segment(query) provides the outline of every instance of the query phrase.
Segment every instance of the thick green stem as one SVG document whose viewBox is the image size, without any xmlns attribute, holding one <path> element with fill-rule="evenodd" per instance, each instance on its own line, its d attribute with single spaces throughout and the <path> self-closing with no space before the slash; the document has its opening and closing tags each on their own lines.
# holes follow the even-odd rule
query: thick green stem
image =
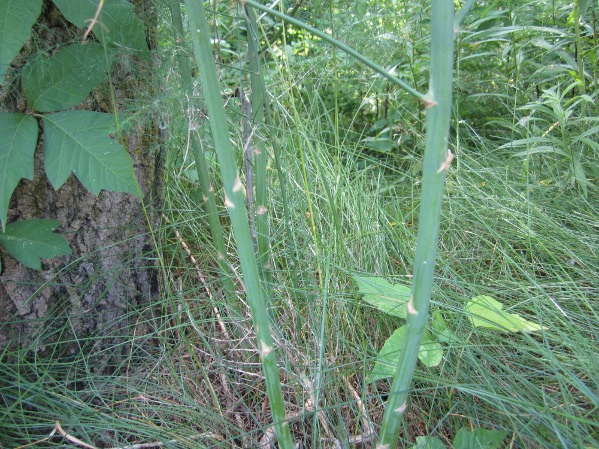
<svg viewBox="0 0 599 449">
<path fill-rule="evenodd" d="M 398 364 L 384 414 L 377 449 L 396 448 L 402 419 L 407 406 L 407 400 L 418 357 L 419 348 L 428 319 L 428 311 L 432 291 L 445 173 L 449 167 L 453 156 L 448 149 L 449 124 L 451 115 L 451 93 L 452 89 L 454 8 L 452 0 L 432 0 L 431 36 L 431 66 L 429 96 L 435 104 L 427 109 L 426 123 L 427 131 L 423 171 L 423 182 L 416 249 L 413 274 L 412 294 L 407 309 L 406 335 L 403 341 Z"/>
<path fill-rule="evenodd" d="M 270 104 L 260 66 L 259 60 L 258 43 L 258 29 L 256 15 L 253 9 L 247 5 L 245 5 L 248 23 L 248 31 L 250 34 L 248 45 L 250 48 L 250 64 L 252 64 L 253 54 L 255 51 L 255 63 L 260 72 L 255 72 L 250 66 L 252 74 L 252 107 L 256 108 L 255 117 L 258 122 L 259 114 L 263 114 L 264 123 L 270 134 L 273 127 Z M 278 177 L 283 210 L 283 215 L 285 219 L 284 224 L 287 236 L 293 286 L 296 292 L 300 292 L 298 276 L 298 266 L 296 237 L 291 227 L 292 222 L 287 190 L 287 179 L 280 158 L 280 152 L 279 143 L 272 137 L 272 142 L 275 166 Z M 268 225 L 268 217 L 265 217 L 266 222 L 264 228 L 266 232 L 269 232 Z M 260 235 L 261 224 L 258 221 L 258 234 Z M 261 195 L 258 191 L 256 197 L 258 202 Z M 267 204 L 266 196 L 262 204 Z M 262 92 L 258 95 L 254 96 L 257 91 Z M 265 276 L 266 280 L 270 280 L 270 276 Z M 260 254 L 260 239 L 258 245 Z M 258 89 L 253 85 L 258 84 Z M 268 247 L 270 247 L 269 241 L 267 241 Z"/>
<path fill-rule="evenodd" d="M 223 287 L 230 306 L 234 308 L 235 288 L 232 280 L 233 274 L 226 257 L 227 253 L 224 237 L 212 186 L 211 185 L 205 153 L 202 151 L 198 133 L 192 130 L 190 136 L 190 145 L 194 156 L 197 173 L 204 202 L 204 206 L 207 216 L 213 243 L 217 252 L 217 262 L 223 275 Z M 177 62 L 185 93 L 190 103 L 193 93 L 193 89 L 190 65 L 187 56 L 180 51 L 177 56 Z M 184 30 L 179 0 L 170 0 L 170 7 L 172 20 L 176 35 L 175 38 L 177 42 L 181 42 L 184 35 Z"/>
<path fill-rule="evenodd" d="M 212 134 L 218 158 L 225 195 L 224 202 L 229 214 L 235 238 L 249 305 L 256 334 L 259 353 L 261 360 L 277 438 L 282 449 L 290 449 L 294 448 L 288 424 L 285 420 L 285 409 L 273 341 L 270 329 L 270 322 L 265 303 L 265 297 L 261 282 L 249 226 L 243 186 L 238 173 L 238 168 L 233 148 L 230 140 L 227 119 L 221 94 L 203 1 L 186 0 L 191 34 L 196 60 L 200 69 Z"/>
<path fill-rule="evenodd" d="M 270 250 L 268 211 L 268 194 L 267 171 L 268 155 L 266 146 L 262 140 L 257 137 L 255 147 L 257 149 L 255 157 L 256 189 L 255 221 L 256 225 L 259 266 L 264 276 L 265 281 L 271 283 L 272 277 L 268 262 Z M 248 55 L 251 83 L 252 122 L 257 126 L 265 125 L 266 88 L 263 80 L 258 48 L 259 43 L 256 16 L 254 10 L 246 6 L 245 11 L 246 24 L 248 31 Z"/>
</svg>

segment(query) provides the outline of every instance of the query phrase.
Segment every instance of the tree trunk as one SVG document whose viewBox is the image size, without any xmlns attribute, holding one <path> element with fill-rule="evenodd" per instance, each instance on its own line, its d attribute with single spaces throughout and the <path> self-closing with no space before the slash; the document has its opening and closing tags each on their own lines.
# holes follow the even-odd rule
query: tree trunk
<svg viewBox="0 0 599 449">
<path fill-rule="evenodd" d="M 84 347 L 93 354 L 122 341 L 132 334 L 145 333 L 149 320 L 139 318 L 159 292 L 159 272 L 153 265 L 155 249 L 147 229 L 158 224 L 162 184 L 162 169 L 159 131 L 147 120 L 137 122 L 124 133 L 123 142 L 132 158 L 135 172 L 150 216 L 146 219 L 140 199 L 128 194 L 103 191 L 96 196 L 87 191 L 73 175 L 57 192 L 48 182 L 43 169 L 43 127 L 36 151 L 34 180 L 21 182 L 11 199 L 8 222 L 30 218 L 58 219 L 62 224 L 58 230 L 68 241 L 73 251 L 72 255 L 43 261 L 42 272 L 28 269 L 3 253 L 3 271 L 0 276 L 0 351 L 6 347 L 25 350 L 38 356 L 51 352 L 69 353 Z M 137 97 L 150 95 L 146 87 L 152 75 L 152 60 L 119 56 L 111 77 L 118 110 L 122 113 L 122 106 Z M 82 31 L 69 24 L 51 2 L 45 1 L 40 19 L 34 28 L 32 41 L 49 52 L 66 43 L 81 38 Z M 103 112 L 113 112 L 109 88 L 105 84 L 95 89 L 85 103 L 85 109 Z M 0 111 L 23 112 L 25 108 L 21 91 L 14 87 L 7 95 L 0 96 Z M 136 13 L 145 21 L 147 30 L 155 30 L 149 0 L 135 0 Z M 94 366 L 94 370 L 104 370 L 107 360 Z M 31 51 L 27 44 L 21 54 L 26 59 Z"/>
</svg>

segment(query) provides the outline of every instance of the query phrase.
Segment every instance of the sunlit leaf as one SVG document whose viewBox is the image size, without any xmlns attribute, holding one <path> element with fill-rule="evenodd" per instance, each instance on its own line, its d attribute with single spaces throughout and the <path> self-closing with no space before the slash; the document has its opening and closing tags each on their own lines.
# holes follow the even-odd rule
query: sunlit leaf
<svg viewBox="0 0 599 449">
<path fill-rule="evenodd" d="M 368 382 L 373 382 L 380 379 L 392 377 L 395 373 L 399 360 L 402 343 L 405 335 L 406 326 L 401 326 L 387 339 L 379 353 L 373 369 L 368 378 Z M 440 343 L 425 330 L 422 340 L 418 355 L 418 359 L 426 366 L 431 367 L 437 366 L 441 362 L 443 355 L 443 349 Z"/>
<path fill-rule="evenodd" d="M 411 292 L 409 288 L 400 284 L 393 285 L 381 277 L 365 277 L 352 275 L 358 287 L 358 293 L 362 294 L 365 301 L 380 310 L 391 315 L 406 319 L 407 314 L 406 304 L 409 300 Z"/>
<path fill-rule="evenodd" d="M 466 308 L 469 313 L 469 318 L 473 326 L 489 328 L 505 332 L 531 332 L 541 330 L 542 327 L 517 315 L 503 311 L 503 304 L 490 296 L 481 295 L 473 298 L 467 303 Z"/>
<path fill-rule="evenodd" d="M 442 360 L 443 356 L 443 349 L 442 345 L 438 342 L 436 338 L 431 335 L 427 330 L 425 330 L 422 339 L 418 355 L 419 360 L 427 367 L 434 367 L 439 365 Z"/>
</svg>

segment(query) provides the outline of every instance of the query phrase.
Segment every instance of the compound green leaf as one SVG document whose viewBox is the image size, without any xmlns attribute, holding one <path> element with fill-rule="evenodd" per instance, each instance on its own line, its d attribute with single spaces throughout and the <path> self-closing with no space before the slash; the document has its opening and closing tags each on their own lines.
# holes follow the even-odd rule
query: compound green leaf
<svg viewBox="0 0 599 449">
<path fill-rule="evenodd" d="M 135 15 L 133 4 L 125 0 L 105 0 L 97 22 L 93 27 L 93 32 L 100 42 L 108 44 L 112 43 L 122 48 L 127 48 L 140 51 L 147 51 L 147 44 L 145 38 L 144 23 Z M 87 28 L 96 14 L 99 0 L 53 0 L 64 16 L 68 20 L 80 28 Z"/>
<path fill-rule="evenodd" d="M 34 219 L 18 221 L 7 225 L 5 233 L 0 233 L 0 245 L 4 247 L 9 254 L 22 264 L 32 269 L 41 270 L 41 258 L 48 259 L 59 256 L 71 254 L 71 250 L 67 242 L 63 236 L 54 233 L 54 230 L 60 225 L 60 221 L 50 220 L 41 220 Z"/>
<path fill-rule="evenodd" d="M 38 124 L 34 118 L 26 114 L 8 113 L 0 113 L 0 220 L 3 230 L 6 223 L 9 201 L 14 190 L 22 178 L 32 179 L 34 172 L 34 156 L 38 135 Z"/>
<path fill-rule="evenodd" d="M 535 323 L 527 320 L 516 314 L 513 314 L 503 311 L 503 304 L 489 296 L 481 295 L 473 298 L 467 303 L 466 308 L 469 313 L 469 318 L 473 326 L 489 328 L 505 332 L 531 332 L 540 330 L 543 328 Z"/>
<path fill-rule="evenodd" d="M 81 103 L 89 94 L 92 89 L 106 80 L 110 64 L 101 45 L 89 43 L 85 45 L 79 44 L 73 44 L 61 50 L 49 58 L 42 54 L 38 55 L 25 69 L 22 76 L 23 90 L 31 108 L 39 112 L 50 112 L 68 109 Z"/>
<path fill-rule="evenodd" d="M 476 428 L 470 431 L 466 428 L 461 428 L 456 435 L 453 442 L 454 449 L 498 449 L 508 433 L 507 431 L 492 430 L 480 428 Z"/>
<path fill-rule="evenodd" d="M 406 305 L 409 300 L 411 292 L 409 288 L 400 284 L 393 285 L 384 279 L 379 277 L 364 277 L 353 275 L 353 278 L 358 287 L 358 293 L 362 294 L 365 301 L 385 313 L 405 319 L 407 315 Z"/>
<path fill-rule="evenodd" d="M 398 363 L 403 340 L 405 335 L 406 326 L 401 326 L 387 339 L 379 353 L 377 360 L 373 369 L 368 378 L 368 382 L 372 382 L 385 378 L 392 377 L 395 373 Z M 443 349 L 440 343 L 425 330 L 422 340 L 418 355 L 419 360 L 427 367 L 432 367 L 436 366 L 441 362 L 443 355 Z"/>
<path fill-rule="evenodd" d="M 114 131 L 114 119 L 112 115 L 94 112 L 77 110 L 44 115 L 45 133 L 45 164 L 47 176 L 55 189 L 59 189 L 73 172 L 80 181 L 91 193 L 98 194 L 102 189 L 129 193 L 138 195 L 137 184 L 133 174 L 131 158 L 119 143 L 110 137 L 110 133 Z"/>
<path fill-rule="evenodd" d="M 0 86 L 4 81 L 5 76 L 12 61 L 19 52 L 31 34 L 31 28 L 40 14 L 42 4 L 42 0 L 0 0 Z"/>
</svg>

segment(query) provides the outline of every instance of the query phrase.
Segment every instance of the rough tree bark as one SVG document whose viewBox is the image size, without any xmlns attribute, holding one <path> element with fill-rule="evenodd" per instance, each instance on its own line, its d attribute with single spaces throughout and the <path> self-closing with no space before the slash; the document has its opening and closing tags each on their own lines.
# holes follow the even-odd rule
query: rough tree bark
<svg viewBox="0 0 599 449">
<path fill-rule="evenodd" d="M 135 326 L 143 322 L 135 312 L 147 307 L 159 289 L 158 272 L 154 267 L 155 253 L 140 199 L 128 194 L 103 191 L 96 196 L 88 192 L 73 175 L 57 192 L 52 188 L 43 171 L 43 128 L 36 152 L 34 181 L 21 181 L 11 200 L 8 222 L 30 218 L 57 219 L 63 224 L 58 231 L 65 236 L 73 250 L 73 255 L 44 261 L 42 272 L 30 270 L 4 254 L 2 261 L 3 271 L 0 276 L 0 354 L 5 346 L 39 352 L 56 351 L 56 343 L 78 341 L 79 349 L 83 342 L 94 344 L 86 349 L 95 351 L 113 344 L 133 333 L 139 335 L 143 330 Z M 137 123 L 125 132 L 123 141 L 133 160 L 135 172 L 150 214 L 150 221 L 155 227 L 159 219 L 158 208 L 160 204 L 162 171 L 159 130 L 148 121 Z M 118 110 L 137 96 L 149 97 L 148 87 L 153 71 L 151 60 L 124 56 L 116 65 L 112 78 Z M 81 32 L 68 23 L 52 3 L 45 0 L 40 19 L 34 28 L 33 37 L 34 43 L 50 52 L 62 45 L 81 37 Z M 112 112 L 108 85 L 104 85 L 94 90 L 82 108 L 104 112 Z M 18 88 L 14 86 L 0 97 L 0 111 L 25 112 L 26 105 Z M 149 0 L 134 0 L 136 12 L 146 23 L 147 30 L 156 30 L 155 16 Z M 147 36 L 150 47 L 155 46 L 152 32 Z M 27 44 L 22 53 L 24 61 L 28 55 Z"/>
</svg>

